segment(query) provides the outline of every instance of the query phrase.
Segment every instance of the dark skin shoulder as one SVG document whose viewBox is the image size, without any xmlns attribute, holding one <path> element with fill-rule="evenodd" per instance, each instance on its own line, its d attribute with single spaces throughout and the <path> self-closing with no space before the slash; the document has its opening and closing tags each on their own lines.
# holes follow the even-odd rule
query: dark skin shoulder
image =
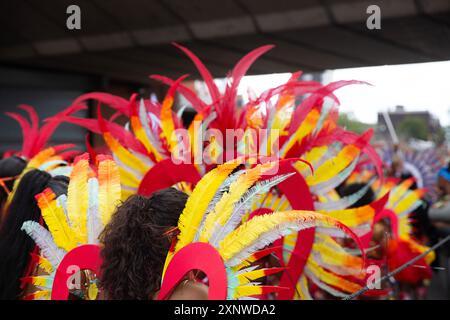
<svg viewBox="0 0 450 320">
<path fill-rule="evenodd" d="M 178 285 L 168 299 L 169 300 L 208 300 L 208 287 L 202 283 L 196 281 L 190 280 L 185 280 Z M 158 296 L 159 292 L 157 292 L 153 298 L 154 300 Z"/>
</svg>

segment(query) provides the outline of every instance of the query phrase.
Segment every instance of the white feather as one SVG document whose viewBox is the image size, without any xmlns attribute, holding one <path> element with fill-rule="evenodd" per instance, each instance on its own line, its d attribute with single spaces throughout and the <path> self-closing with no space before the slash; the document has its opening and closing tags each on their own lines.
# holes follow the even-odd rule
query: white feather
<svg viewBox="0 0 450 320">
<path fill-rule="evenodd" d="M 287 222 L 274 226 L 274 228 L 260 235 L 257 240 L 247 246 L 224 262 L 227 267 L 232 267 L 237 265 L 247 258 L 255 252 L 271 244 L 276 240 L 280 238 L 288 235 L 295 232 L 309 228 L 316 227 L 318 223 L 315 221 L 304 221 L 299 219 L 295 222 Z"/>
<path fill-rule="evenodd" d="M 99 217 L 98 200 L 98 189 L 99 187 L 97 178 L 90 178 L 88 181 L 88 206 L 87 215 L 88 243 L 93 244 L 98 244 L 98 237 L 103 228 L 100 216 Z"/>
<path fill-rule="evenodd" d="M 51 161 L 45 162 L 40 166 L 39 165 L 39 169 L 43 171 L 48 171 L 47 169 L 54 166 L 67 166 L 67 162 L 63 160 L 55 160 Z"/>
<path fill-rule="evenodd" d="M 69 224 L 69 226 L 71 226 L 71 222 L 69 218 L 68 219 L 67 202 L 67 196 L 66 194 L 62 194 L 55 200 L 57 201 L 57 205 L 62 208 L 65 215 Z"/>
<path fill-rule="evenodd" d="M 323 195 L 327 193 L 338 186 L 339 185 L 353 172 L 359 160 L 359 156 L 358 156 L 352 161 L 353 162 L 338 174 L 332 178 L 324 182 L 311 186 L 310 187 L 311 192 L 318 195 Z"/>
<path fill-rule="evenodd" d="M 157 129 L 157 122 L 155 122 L 153 118 L 150 117 L 151 124 L 152 128 L 150 128 L 148 114 L 143 100 L 141 98 L 139 109 L 139 119 L 146 135 L 152 145 L 158 153 L 162 155 L 166 153 L 165 152 L 162 147 L 161 144 L 161 140 L 152 133 L 154 132 L 159 132 L 154 129 Z"/>
<path fill-rule="evenodd" d="M 243 214 L 249 210 L 251 206 L 251 201 L 254 197 L 263 193 L 267 193 L 274 186 L 280 183 L 296 173 L 295 172 L 277 176 L 270 179 L 265 180 L 257 183 L 244 194 L 240 200 L 235 206 L 231 215 L 227 223 L 223 227 L 219 227 L 216 222 L 216 227 L 212 234 L 210 242 L 215 248 L 221 240 L 228 234 L 234 230 L 241 222 Z"/>
<path fill-rule="evenodd" d="M 240 170 L 230 175 L 221 185 L 216 193 L 213 197 L 208 206 L 205 212 L 207 213 L 203 216 L 203 217 L 197 232 L 195 236 L 194 241 L 198 241 L 200 235 L 202 230 L 203 230 L 204 223 L 208 214 L 212 211 L 225 192 L 229 189 L 230 185 L 237 180 L 239 176 L 243 174 L 246 170 Z"/>
<path fill-rule="evenodd" d="M 336 201 L 330 201 L 322 203 L 323 202 L 315 202 L 314 205 L 315 210 L 319 211 L 322 210 L 326 211 L 337 210 L 342 210 L 349 207 L 355 203 L 363 197 L 375 181 L 377 177 L 373 177 L 365 186 L 356 192 L 348 196 L 342 198 Z"/>
<path fill-rule="evenodd" d="M 60 166 L 48 172 L 52 177 L 59 176 L 70 176 L 71 173 L 73 168 L 72 166 Z"/>
<path fill-rule="evenodd" d="M 64 249 L 60 248 L 56 245 L 52 236 L 50 232 L 43 227 L 38 223 L 34 221 L 25 221 L 20 229 L 24 231 L 31 237 L 41 250 L 44 257 L 47 258 L 52 265 L 55 270 L 67 252 Z"/>
<path fill-rule="evenodd" d="M 304 271 L 308 278 L 319 287 L 332 295 L 336 297 L 344 298 L 348 296 L 348 295 L 337 290 L 329 286 L 316 277 L 314 273 L 309 270 L 308 267 L 305 267 Z"/>
</svg>

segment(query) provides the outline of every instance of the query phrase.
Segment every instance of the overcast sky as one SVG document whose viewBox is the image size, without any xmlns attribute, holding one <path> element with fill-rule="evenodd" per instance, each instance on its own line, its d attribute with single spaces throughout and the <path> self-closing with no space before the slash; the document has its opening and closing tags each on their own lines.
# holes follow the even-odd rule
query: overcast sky
<svg viewBox="0 0 450 320">
<path fill-rule="evenodd" d="M 340 89 L 335 92 L 341 103 L 340 110 L 344 112 L 352 112 L 355 117 L 363 122 L 376 123 L 378 111 L 393 110 L 396 105 L 403 105 L 407 111 L 428 110 L 439 119 L 442 125 L 450 125 L 450 61 L 425 63 L 359 68 L 339 69 L 325 72 L 325 82 L 340 80 L 362 80 L 370 83 L 374 86 L 355 85 Z M 246 88 L 250 86 L 258 93 L 267 88 L 275 86 L 284 82 L 288 79 L 290 74 L 274 74 L 265 76 L 252 76 L 244 78 L 239 91 L 245 95 Z"/>
</svg>

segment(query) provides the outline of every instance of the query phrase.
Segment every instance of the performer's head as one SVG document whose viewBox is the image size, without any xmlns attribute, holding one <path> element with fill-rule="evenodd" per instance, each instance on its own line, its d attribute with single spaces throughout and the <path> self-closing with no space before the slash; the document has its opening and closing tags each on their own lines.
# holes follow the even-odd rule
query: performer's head
<svg viewBox="0 0 450 320">
<path fill-rule="evenodd" d="M 30 261 L 30 252 L 32 252 L 35 246 L 34 242 L 26 233 L 21 230 L 22 224 L 29 220 L 41 222 L 41 212 L 34 197 L 48 187 L 52 189 L 57 196 L 67 192 L 68 178 L 63 176 L 53 177 L 46 172 L 35 169 L 25 174 L 18 185 L 11 203 L 2 222 L 0 229 L 0 256 L 2 260 L 0 264 L 0 299 L 17 299 L 21 292 L 20 283 L 20 278 L 24 276 Z"/>
<path fill-rule="evenodd" d="M 17 156 L 13 156 L 0 160 L 0 209 L 3 208 L 3 204 L 4 204 L 7 198 L 9 193 L 12 189 L 16 177 L 21 174 L 26 165 L 25 160 Z"/>
<path fill-rule="evenodd" d="M 160 287 L 162 272 L 166 256 L 175 235 L 168 232 L 177 226 L 179 217 L 183 210 L 187 199 L 187 195 L 173 188 L 168 188 L 154 193 L 149 198 L 138 195 L 132 196 L 119 206 L 101 235 L 100 239 L 103 245 L 102 256 L 103 260 L 101 281 L 100 285 L 107 299 L 138 299 L 142 300 L 151 299 Z"/>
</svg>

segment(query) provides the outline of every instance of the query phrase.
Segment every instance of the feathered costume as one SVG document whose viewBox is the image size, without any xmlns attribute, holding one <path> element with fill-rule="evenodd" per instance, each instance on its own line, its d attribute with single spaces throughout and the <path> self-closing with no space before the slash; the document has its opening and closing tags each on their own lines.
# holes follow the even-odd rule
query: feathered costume
<svg viewBox="0 0 450 320">
<path fill-rule="evenodd" d="M 68 150 L 76 146 L 73 144 L 63 144 L 45 148 L 49 140 L 56 129 L 63 121 L 66 116 L 86 108 L 85 106 L 73 104 L 73 105 L 49 119 L 44 120 L 45 124 L 39 128 L 39 118 L 34 108 L 27 105 L 20 105 L 19 109 L 26 111 L 31 121 L 28 121 L 25 117 L 18 113 L 12 112 L 6 112 L 5 114 L 18 122 L 22 130 L 22 147 L 20 151 L 11 151 L 7 154 L 13 154 L 21 157 L 28 163 L 20 176 L 15 179 L 14 186 L 9 195 L 5 206 L 3 209 L 3 213 L 7 211 L 8 206 L 15 194 L 15 190 L 20 182 L 21 177 L 29 171 L 33 169 L 37 169 L 49 172 L 52 176 L 61 175 L 69 176 L 71 168 L 66 161 L 80 152 L 73 150 Z"/>
<path fill-rule="evenodd" d="M 166 299 L 190 270 L 201 270 L 207 275 L 210 299 L 242 299 L 272 292 L 280 292 L 288 289 L 281 286 L 262 285 L 255 281 L 268 275 L 282 271 L 285 268 L 261 268 L 259 260 L 275 250 L 267 247 L 276 240 L 291 233 L 316 227 L 324 228 L 329 227 L 343 231 L 357 242 L 358 238 L 350 229 L 335 219 L 312 211 L 292 210 L 260 215 L 243 223 L 242 218 L 251 212 L 250 203 L 255 196 L 265 192 L 272 186 L 289 178 L 291 174 L 285 174 L 272 177 L 264 175 L 279 163 L 271 162 L 257 165 L 250 169 L 236 170 L 244 159 L 238 158 L 217 167 L 206 174 L 199 182 L 188 199 L 178 223 L 179 233 L 177 240 L 167 257 L 159 299 Z"/>
<path fill-rule="evenodd" d="M 41 250 L 41 255 L 34 257 L 41 268 L 49 274 L 42 276 L 32 276 L 24 278 L 22 282 L 32 284 L 41 289 L 29 295 L 24 299 L 40 299 L 44 298 L 61 299 L 67 299 L 67 274 L 69 265 L 77 265 L 82 269 L 89 269 L 98 274 L 100 266 L 98 236 L 108 222 L 121 197 L 120 177 L 118 167 L 110 157 L 101 155 L 97 156 L 97 166 L 90 168 L 88 153 L 76 158 L 70 178 L 67 195 L 62 195 L 57 198 L 50 188 L 35 197 L 49 231 L 33 221 L 28 221 L 23 224 L 22 228 L 35 242 Z M 96 295 L 95 282 L 89 290 L 91 295 L 87 298 L 95 299 Z"/>
<path fill-rule="evenodd" d="M 372 231 L 361 238 L 364 247 L 369 248 L 373 233 L 373 226 L 382 220 L 388 220 L 391 232 L 391 239 L 387 245 L 386 260 L 382 263 L 387 263 L 389 270 L 393 270 L 429 249 L 412 236 L 413 230 L 410 214 L 420 206 L 422 205 L 422 199 L 426 192 L 426 188 L 422 188 L 411 190 L 410 188 L 416 180 L 413 178 L 409 178 L 401 182 L 394 178 L 388 178 L 383 184 L 378 180 L 374 182 L 373 186 L 378 191 L 378 195 L 389 192 L 390 196 L 385 208 L 376 214 L 372 221 Z M 419 284 L 422 280 L 431 278 L 431 270 L 430 266 L 435 258 L 435 253 L 431 252 L 412 266 L 408 267 L 394 276 L 396 280 L 403 283 L 414 284 Z M 365 183 L 373 179 L 369 171 L 364 171 L 360 173 L 355 173 L 349 178 L 348 183 L 360 182 Z"/>
<path fill-rule="evenodd" d="M 387 197 L 364 207 L 353 209 L 346 209 L 364 195 L 360 193 L 338 200 L 329 199 L 328 194 L 348 177 L 359 162 L 373 162 L 379 175 L 382 176 L 380 159 L 369 143 L 371 130 L 360 136 L 337 126 L 337 99 L 332 92 L 340 87 L 361 82 L 353 81 L 340 81 L 325 86 L 315 81 L 300 81 L 300 71 L 293 74 L 287 83 L 267 90 L 240 108 L 235 103 L 239 82 L 253 62 L 273 46 L 265 46 L 254 50 L 240 60 L 230 74 L 229 81 L 224 93 L 220 93 L 210 73 L 198 58 L 186 48 L 176 45 L 192 59 L 206 83 L 212 101 L 209 105 L 203 101 L 192 91 L 181 83 L 182 77 L 175 81 L 156 75 L 151 77 L 169 85 L 170 89 L 162 104 L 146 100 L 137 103 L 135 94 L 128 101 L 108 94 L 93 93 L 82 96 L 75 101 L 74 105 L 80 104 L 89 99 L 93 99 L 116 110 L 116 114 L 109 120 L 103 119 L 99 111 L 98 119 L 82 119 L 66 116 L 66 121 L 81 125 L 102 134 L 120 168 L 124 199 L 136 192 L 147 195 L 156 190 L 181 183 L 184 191 L 191 189 L 201 177 L 224 159 L 254 154 L 266 159 L 293 159 L 282 164 L 282 173 L 295 172 L 295 176 L 279 184 L 281 192 L 272 189 L 263 200 L 255 198 L 254 209 L 258 211 L 248 217 L 277 210 L 281 202 L 287 210 L 317 210 L 348 225 L 359 235 L 369 232 L 371 218 L 384 207 Z M 343 234 L 328 234 L 319 229 L 310 229 L 284 239 L 280 244 L 284 248 L 277 251 L 278 260 L 287 267 L 282 278 L 282 284 L 291 289 L 279 295 L 281 299 L 310 298 L 307 281 L 311 281 L 335 296 L 343 297 L 347 294 L 357 290 L 361 287 L 344 278 L 361 267 L 361 258 L 349 254 L 332 238 Z M 197 112 L 196 116 L 188 129 L 189 140 L 182 139 L 177 131 L 181 126 L 181 114 L 171 111 L 175 90 L 183 95 Z M 210 139 L 204 148 L 196 138 L 205 136 L 205 129 L 218 130 L 225 136 L 227 129 L 242 130 L 237 145 L 221 147 L 218 142 Z M 113 122 L 117 114 L 128 116 L 128 124 L 125 129 Z M 181 153 L 190 163 L 175 164 L 173 159 L 179 159 Z M 199 162 L 206 157 L 210 163 Z M 247 168 L 252 164 L 245 162 Z"/>
<path fill-rule="evenodd" d="M 408 174 L 414 178 L 418 188 L 425 188 L 432 201 L 436 201 L 438 196 L 437 184 L 437 180 L 439 169 L 444 165 L 441 161 L 442 157 L 440 157 L 436 150 L 431 148 L 419 151 L 403 147 L 399 147 L 397 151 L 391 147 L 380 148 L 379 152 L 385 166 L 390 167 L 395 160 L 396 154 L 401 162 L 402 168 L 402 172 L 398 172 L 401 174 Z"/>
</svg>

